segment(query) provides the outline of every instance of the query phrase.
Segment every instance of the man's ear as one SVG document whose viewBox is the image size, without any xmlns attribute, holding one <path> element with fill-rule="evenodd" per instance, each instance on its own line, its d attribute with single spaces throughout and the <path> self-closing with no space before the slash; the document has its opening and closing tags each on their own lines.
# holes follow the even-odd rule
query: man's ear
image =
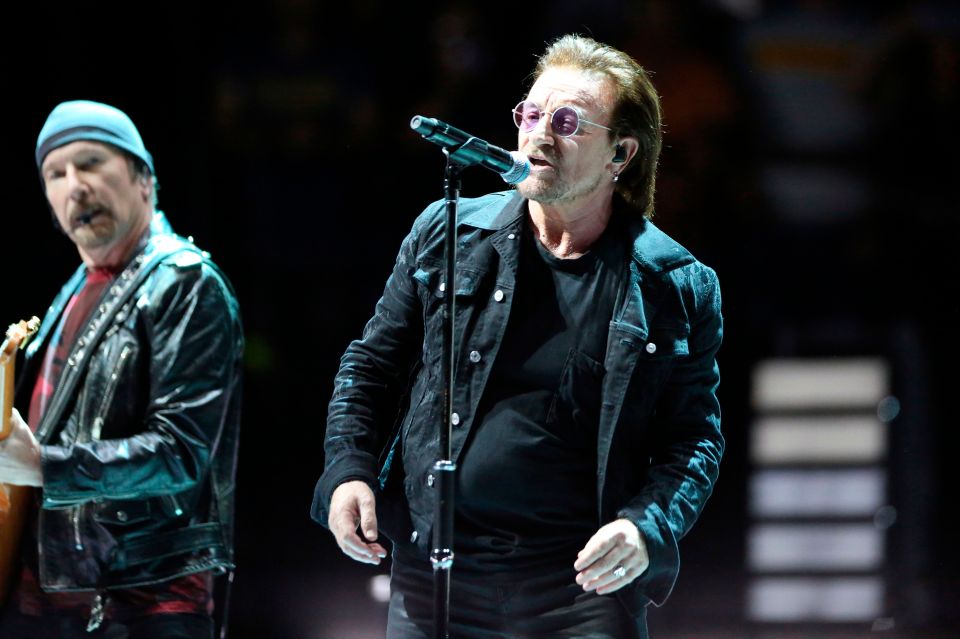
<svg viewBox="0 0 960 639">
<path fill-rule="evenodd" d="M 141 173 L 138 177 L 138 181 L 142 197 L 144 202 L 148 202 L 152 201 L 152 194 L 154 181 L 153 176 L 147 173 Z"/>
<path fill-rule="evenodd" d="M 616 142 L 615 147 L 614 154 L 611 161 L 619 166 L 617 167 L 618 171 L 624 170 L 628 164 L 636 154 L 639 148 L 639 141 L 634 137 L 624 137 Z"/>
</svg>

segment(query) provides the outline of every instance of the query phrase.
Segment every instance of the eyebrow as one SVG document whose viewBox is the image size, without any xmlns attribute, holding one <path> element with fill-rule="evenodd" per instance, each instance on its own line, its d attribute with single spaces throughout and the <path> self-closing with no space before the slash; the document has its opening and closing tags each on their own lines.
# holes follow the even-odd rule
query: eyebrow
<svg viewBox="0 0 960 639">
<path fill-rule="evenodd" d="M 596 96 L 586 90 L 577 90 L 571 94 L 570 98 L 559 101 L 560 106 L 576 106 L 580 108 L 595 108 L 600 114 L 605 113 L 605 110 L 597 102 Z M 529 92 L 525 99 L 533 102 L 539 105 L 540 101 L 531 99 Z"/>
<path fill-rule="evenodd" d="M 66 157 L 53 160 L 45 159 L 41 167 L 41 172 L 45 172 L 49 169 L 57 168 L 61 168 L 66 164 L 87 160 L 93 157 L 103 158 L 106 154 L 102 148 L 96 147 L 83 147 L 72 154 Z"/>
</svg>

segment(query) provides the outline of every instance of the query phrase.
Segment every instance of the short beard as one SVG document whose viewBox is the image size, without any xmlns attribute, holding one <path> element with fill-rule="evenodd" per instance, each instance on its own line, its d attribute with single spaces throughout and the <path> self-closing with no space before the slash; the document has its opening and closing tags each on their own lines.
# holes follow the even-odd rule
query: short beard
<svg viewBox="0 0 960 639">
<path fill-rule="evenodd" d="M 545 183 L 539 180 L 534 181 L 529 179 L 523 181 L 517 185 L 518 192 L 526 199 L 549 205 L 557 205 L 574 201 L 594 191 L 600 186 L 603 176 L 599 174 L 593 183 L 576 188 L 560 178 L 551 183 Z"/>
</svg>

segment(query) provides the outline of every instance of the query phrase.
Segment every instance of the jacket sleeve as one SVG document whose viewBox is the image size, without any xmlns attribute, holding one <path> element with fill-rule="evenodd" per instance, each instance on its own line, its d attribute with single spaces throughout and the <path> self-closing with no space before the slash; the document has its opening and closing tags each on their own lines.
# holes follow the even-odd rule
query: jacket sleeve
<svg viewBox="0 0 960 639">
<path fill-rule="evenodd" d="M 146 377 L 142 391 L 147 395 L 144 422 L 140 431 L 127 438 L 79 441 L 71 445 L 44 445 L 41 453 L 44 507 L 60 507 L 99 498 L 130 499 L 178 493 L 193 488 L 206 477 L 225 428 L 237 428 L 233 395 L 239 392 L 243 339 L 238 306 L 230 287 L 214 268 L 202 262 L 188 269 L 164 263 L 155 272 L 156 284 L 136 302 L 143 319 L 141 348 L 149 349 L 135 374 Z"/>
<path fill-rule="evenodd" d="M 372 317 L 367 323 L 360 339 L 351 342 L 341 359 L 328 409 L 325 449 L 325 467 L 316 487 L 311 512 L 312 519 L 327 526 L 330 499 L 336 487 L 348 480 L 363 480 L 376 489 L 378 472 L 378 458 L 397 418 L 402 396 L 408 384 L 411 371 L 421 356 L 424 331 L 422 306 L 413 277 L 417 267 L 416 261 L 423 230 L 438 209 L 434 207 L 428 209 L 420 216 L 403 242 L 382 296 L 377 303 Z"/>
<path fill-rule="evenodd" d="M 691 279 L 694 309 L 689 340 L 690 356 L 680 360 L 668 376 L 657 402 L 651 428 L 654 444 L 643 490 L 618 511 L 618 516 L 635 522 L 644 537 L 650 559 L 649 569 L 634 582 L 648 600 L 659 606 L 667 599 L 676 580 L 680 565 L 678 540 L 690 530 L 701 512 L 717 480 L 724 442 L 720 429 L 720 408 L 716 393 L 719 383 L 719 372 L 716 357 L 723 336 L 720 292 L 715 272 L 698 263 Z"/>
</svg>

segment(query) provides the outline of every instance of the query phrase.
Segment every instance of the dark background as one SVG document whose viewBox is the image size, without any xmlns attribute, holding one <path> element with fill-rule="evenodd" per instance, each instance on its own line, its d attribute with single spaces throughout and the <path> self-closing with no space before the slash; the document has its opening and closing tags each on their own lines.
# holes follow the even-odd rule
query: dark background
<svg viewBox="0 0 960 639">
<path fill-rule="evenodd" d="M 954 458 L 957 445 L 955 366 L 960 282 L 955 262 L 958 164 L 958 12 L 947 3 L 777 2 L 742 0 L 688 2 L 607 0 L 498 3 L 274 0 L 246 5 L 191 3 L 14 6 L 5 10 L 3 46 L 5 240 L 3 322 L 40 314 L 78 261 L 74 249 L 51 225 L 32 157 L 37 134 L 51 108 L 64 99 L 94 99 L 116 105 L 132 116 L 155 159 L 161 207 L 179 233 L 193 236 L 229 274 L 239 294 L 248 341 L 237 525 L 239 566 L 230 613 L 234 637 L 381 637 L 386 608 L 368 595 L 368 579 L 387 570 L 354 564 L 340 554 L 328 533 L 308 519 L 313 486 L 321 470 L 325 412 L 340 354 L 370 314 L 410 222 L 425 205 L 441 196 L 443 155 L 408 129 L 412 114 L 435 116 L 508 149 L 516 142 L 507 111 L 525 94 L 532 65 L 547 41 L 569 31 L 591 35 L 632 53 L 649 70 L 662 97 L 666 130 L 654 221 L 720 273 L 727 333 L 720 357 L 726 452 L 719 485 L 700 523 L 682 544 L 683 570 L 671 601 L 650 613 L 655 637 L 772 637 L 744 622 L 744 552 L 751 370 L 767 357 L 871 355 L 888 359 L 906 418 L 891 425 L 910 427 L 909 445 L 891 447 L 892 499 L 904 516 L 892 527 L 888 546 L 889 610 L 902 637 L 951 636 L 960 627 Z M 496 175 L 475 168 L 464 174 L 463 197 L 504 188 Z M 847 628 L 852 637 L 870 628 Z"/>
</svg>

